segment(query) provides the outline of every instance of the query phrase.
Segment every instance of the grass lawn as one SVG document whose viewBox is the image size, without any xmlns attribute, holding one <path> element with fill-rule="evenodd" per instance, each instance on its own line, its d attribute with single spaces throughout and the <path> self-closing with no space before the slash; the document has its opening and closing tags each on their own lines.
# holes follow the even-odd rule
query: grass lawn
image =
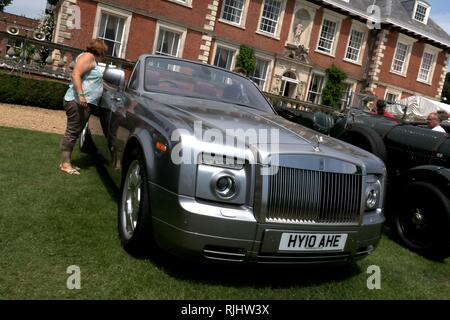
<svg viewBox="0 0 450 320">
<path fill-rule="evenodd" d="M 60 173 L 57 169 L 59 158 L 58 143 L 61 136 L 24 130 L 0 127 L 0 299 L 446 299 L 450 299 L 450 258 L 442 262 L 430 261 L 399 246 L 386 235 L 373 255 L 345 268 L 333 268 L 313 270 L 293 269 L 286 272 L 273 272 L 253 267 L 220 268 L 215 266 L 199 266 L 178 263 L 170 259 L 153 258 L 149 260 L 137 260 L 122 250 L 116 232 L 116 215 L 117 207 L 115 191 L 101 173 L 101 169 L 93 158 L 78 153 L 74 154 L 75 163 L 82 168 L 82 176 L 74 177 Z M 67 268 L 74 264 L 81 268 L 81 290 L 70 290 L 66 289 Z M 368 290 L 366 284 L 368 275 L 366 271 L 371 264 L 381 267 L 381 290 Z"/>
</svg>

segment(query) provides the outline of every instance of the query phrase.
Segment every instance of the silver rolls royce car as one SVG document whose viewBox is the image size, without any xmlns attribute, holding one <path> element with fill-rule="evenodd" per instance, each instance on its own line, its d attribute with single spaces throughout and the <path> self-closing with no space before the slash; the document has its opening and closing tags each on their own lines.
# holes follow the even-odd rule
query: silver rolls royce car
<svg viewBox="0 0 450 320">
<path fill-rule="evenodd" d="M 385 179 L 385 166 L 380 159 L 365 151 L 288 121 L 279 116 L 255 84 L 247 77 L 205 64 L 163 56 L 145 55 L 139 58 L 127 83 L 122 70 L 107 68 L 104 75 L 105 89 L 101 104 L 82 134 L 81 151 L 94 151 L 107 163 L 108 171 L 121 190 L 118 213 L 118 231 L 123 247 L 133 255 L 148 251 L 152 244 L 165 251 L 181 257 L 230 262 L 249 262 L 283 264 L 342 264 L 371 253 L 379 241 L 384 220 L 383 210 Z M 90 134 L 89 127 L 98 125 L 103 135 Z"/>
</svg>

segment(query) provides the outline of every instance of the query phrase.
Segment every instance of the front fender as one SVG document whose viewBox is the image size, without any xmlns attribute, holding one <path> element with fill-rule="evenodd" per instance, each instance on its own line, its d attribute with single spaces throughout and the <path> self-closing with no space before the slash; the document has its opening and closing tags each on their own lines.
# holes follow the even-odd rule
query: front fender
<svg viewBox="0 0 450 320">
<path fill-rule="evenodd" d="M 444 167 L 430 165 L 420 166 L 409 169 L 403 172 L 393 180 L 394 185 L 400 187 L 408 183 L 416 181 L 425 181 L 431 183 L 437 187 L 447 195 L 450 195 L 450 169 Z"/>
</svg>

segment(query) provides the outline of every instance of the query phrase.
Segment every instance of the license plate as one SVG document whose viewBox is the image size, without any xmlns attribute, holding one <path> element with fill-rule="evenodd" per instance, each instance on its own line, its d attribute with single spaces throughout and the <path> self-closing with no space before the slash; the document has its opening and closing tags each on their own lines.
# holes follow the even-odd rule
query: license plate
<svg viewBox="0 0 450 320">
<path fill-rule="evenodd" d="M 344 250 L 348 234 L 323 234 L 289 233 L 283 233 L 280 240 L 279 249 L 281 251 L 342 251 Z"/>
</svg>

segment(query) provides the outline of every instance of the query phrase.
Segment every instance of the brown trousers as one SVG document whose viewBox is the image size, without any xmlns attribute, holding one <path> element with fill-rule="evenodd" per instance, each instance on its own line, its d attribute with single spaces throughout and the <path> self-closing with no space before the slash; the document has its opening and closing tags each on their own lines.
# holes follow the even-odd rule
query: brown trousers
<svg viewBox="0 0 450 320">
<path fill-rule="evenodd" d="M 81 107 L 76 101 L 64 101 L 64 107 L 67 117 L 67 125 L 65 133 L 60 143 L 60 147 L 61 151 L 67 151 L 72 152 L 74 146 L 89 118 L 92 106 L 90 105 L 86 108 Z"/>
</svg>

